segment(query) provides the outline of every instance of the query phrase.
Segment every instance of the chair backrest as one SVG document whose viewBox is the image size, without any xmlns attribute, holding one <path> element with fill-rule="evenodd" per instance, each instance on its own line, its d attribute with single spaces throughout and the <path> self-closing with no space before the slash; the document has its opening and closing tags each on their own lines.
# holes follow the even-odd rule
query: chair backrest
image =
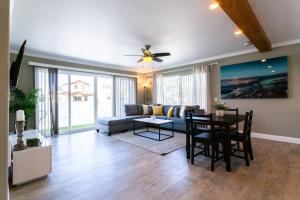
<svg viewBox="0 0 300 200">
<path fill-rule="evenodd" d="M 238 121 L 239 115 L 239 109 L 237 108 L 230 108 L 225 111 L 233 112 L 234 112 L 234 113 L 236 116 L 236 123 L 235 123 L 237 131 L 238 131 L 239 127 L 239 119 Z"/>
<path fill-rule="evenodd" d="M 249 115 L 249 122 L 247 132 L 248 130 L 247 135 L 249 138 L 251 137 L 252 123 L 253 116 L 253 112 L 254 111 L 250 110 Z"/>
<path fill-rule="evenodd" d="M 186 129 L 186 133 L 189 133 L 191 130 L 191 125 L 190 114 L 195 112 L 194 109 L 190 109 L 192 110 L 185 110 L 184 114 L 185 114 Z"/>
<path fill-rule="evenodd" d="M 206 127 L 210 127 L 210 132 L 214 133 L 215 125 L 214 121 L 213 120 L 213 115 L 211 114 L 198 114 L 190 113 L 190 127 L 192 132 L 197 132 L 197 126 Z"/>
<path fill-rule="evenodd" d="M 246 112 L 244 125 L 243 134 L 243 139 L 245 140 L 250 139 L 251 135 L 252 120 L 253 116 L 253 111 L 251 110 L 250 112 Z"/>
</svg>

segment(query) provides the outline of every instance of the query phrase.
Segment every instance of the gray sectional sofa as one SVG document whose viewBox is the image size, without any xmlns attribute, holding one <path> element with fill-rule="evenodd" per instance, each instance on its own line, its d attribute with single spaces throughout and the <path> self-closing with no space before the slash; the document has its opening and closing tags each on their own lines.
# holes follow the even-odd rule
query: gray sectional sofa
<svg viewBox="0 0 300 200">
<path fill-rule="evenodd" d="M 152 108 L 153 107 L 149 106 L 149 115 L 143 115 L 143 109 L 142 105 L 136 104 L 132 104 L 130 105 L 125 105 L 125 111 L 126 115 L 124 116 L 108 117 L 102 118 L 98 118 L 96 121 L 95 127 L 97 131 L 97 132 L 101 132 L 109 135 L 117 133 L 125 132 L 133 129 L 133 119 L 135 119 L 149 117 L 152 115 Z M 174 130 L 176 131 L 185 133 L 186 129 L 185 119 L 181 117 L 167 117 L 167 113 L 169 109 L 172 105 L 163 105 L 163 112 L 164 116 L 156 116 L 156 118 L 161 119 L 168 119 L 173 120 L 174 124 Z M 187 111 L 192 110 L 196 113 L 200 114 L 204 113 L 204 110 L 200 109 L 200 107 L 196 105 L 197 106 L 186 106 L 185 109 Z M 136 127 L 139 128 L 143 128 L 145 125 L 141 123 L 136 122 Z M 167 129 L 171 129 L 171 124 L 166 124 L 160 127 Z M 179 107 L 181 110 L 181 106 L 176 106 Z"/>
</svg>

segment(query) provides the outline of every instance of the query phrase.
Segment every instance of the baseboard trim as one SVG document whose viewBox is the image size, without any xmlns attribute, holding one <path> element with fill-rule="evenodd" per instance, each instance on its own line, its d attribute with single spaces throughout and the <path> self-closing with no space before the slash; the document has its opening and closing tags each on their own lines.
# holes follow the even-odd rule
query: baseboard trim
<svg viewBox="0 0 300 200">
<path fill-rule="evenodd" d="M 256 138 L 270 140 L 284 142 L 296 144 L 300 144 L 300 138 L 296 138 L 284 136 L 280 136 L 268 134 L 252 132 L 252 134 L 251 132 L 253 138 Z"/>
</svg>

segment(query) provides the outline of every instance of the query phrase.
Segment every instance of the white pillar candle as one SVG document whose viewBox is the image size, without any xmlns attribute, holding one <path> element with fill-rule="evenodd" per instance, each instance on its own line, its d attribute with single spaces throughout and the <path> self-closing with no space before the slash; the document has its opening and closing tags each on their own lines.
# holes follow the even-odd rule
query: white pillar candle
<svg viewBox="0 0 300 200">
<path fill-rule="evenodd" d="M 25 117 L 24 110 L 18 110 L 16 113 L 16 121 L 25 121 Z"/>
</svg>

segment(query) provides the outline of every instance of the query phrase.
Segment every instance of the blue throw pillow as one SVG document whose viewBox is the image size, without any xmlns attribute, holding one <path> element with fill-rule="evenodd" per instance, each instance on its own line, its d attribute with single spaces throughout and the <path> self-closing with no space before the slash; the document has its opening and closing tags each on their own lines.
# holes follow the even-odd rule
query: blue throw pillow
<svg viewBox="0 0 300 200">
<path fill-rule="evenodd" d="M 174 107 L 173 116 L 175 117 L 179 117 L 180 109 L 180 107 L 176 106 Z"/>
</svg>

